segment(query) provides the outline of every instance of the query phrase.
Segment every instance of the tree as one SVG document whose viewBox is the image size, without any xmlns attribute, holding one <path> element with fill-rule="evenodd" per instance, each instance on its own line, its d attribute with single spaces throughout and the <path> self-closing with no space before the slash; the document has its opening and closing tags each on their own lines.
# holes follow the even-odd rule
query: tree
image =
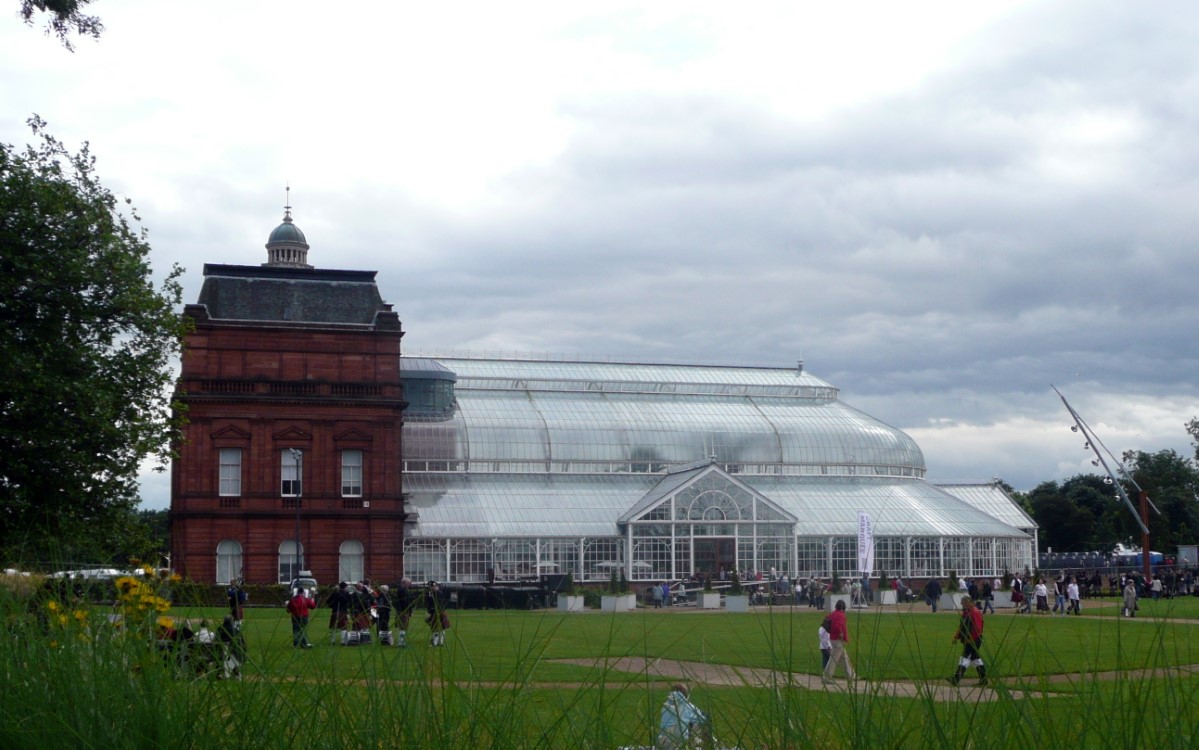
<svg viewBox="0 0 1199 750">
<path fill-rule="evenodd" d="M 94 541 L 121 537 L 136 518 L 139 465 L 152 456 L 163 469 L 184 413 L 171 402 L 172 363 L 178 354 L 186 324 L 175 309 L 181 299 L 180 268 L 174 265 L 159 289 L 154 289 L 145 229 L 133 230 L 113 195 L 98 182 L 87 143 L 74 155 L 45 131 L 45 123 L 35 116 L 29 123 L 40 143 L 22 151 L 0 143 L 0 541 L 11 561 L 70 559 L 75 550 L 94 549 Z M 141 221 L 131 207 L 127 208 L 134 222 Z"/>
<path fill-rule="evenodd" d="M 1195 450 L 1195 460 L 1199 462 L 1199 417 L 1193 418 L 1185 425 L 1185 429 L 1192 438 L 1194 442 L 1192 444 Z"/>
<path fill-rule="evenodd" d="M 1195 544 L 1194 532 L 1199 529 L 1199 500 L 1195 499 L 1199 486 L 1199 470 L 1193 462 L 1172 450 L 1163 450 L 1152 454 L 1140 451 L 1124 453 L 1123 460 L 1130 475 L 1160 511 L 1160 516 L 1150 511 L 1149 518 L 1151 547 L 1160 551 L 1169 552 L 1178 544 Z M 1135 503 L 1138 493 L 1135 487 L 1129 485 L 1126 490 Z"/>
<path fill-rule="evenodd" d="M 98 38 L 103 30 L 103 25 L 98 17 L 85 14 L 81 10 L 82 6 L 90 4 L 93 0 L 22 0 L 20 13 L 26 25 L 32 25 L 34 13 L 49 13 L 50 17 L 46 25 L 46 35 L 55 34 L 66 49 L 73 51 L 73 46 L 70 40 L 70 35 L 73 30 L 80 35 Z"/>
<path fill-rule="evenodd" d="M 1080 551 L 1091 548 L 1091 536 L 1095 515 L 1088 509 L 1079 507 L 1055 481 L 1047 481 L 1037 486 L 1028 495 L 1033 517 L 1039 527 L 1039 540 L 1042 546 L 1061 551 L 1069 549 Z"/>
</svg>

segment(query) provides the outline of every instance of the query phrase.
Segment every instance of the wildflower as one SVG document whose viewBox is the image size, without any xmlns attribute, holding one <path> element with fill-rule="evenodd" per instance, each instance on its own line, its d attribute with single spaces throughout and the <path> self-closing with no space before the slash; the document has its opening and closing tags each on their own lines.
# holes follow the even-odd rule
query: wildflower
<svg viewBox="0 0 1199 750">
<path fill-rule="evenodd" d="M 84 610 L 74 610 L 72 614 L 75 619 L 80 623 L 84 622 L 87 618 L 87 612 Z"/>
<path fill-rule="evenodd" d="M 169 577 L 170 582 L 174 583 L 178 583 L 182 581 L 182 576 L 176 572 L 172 572 Z"/>
<path fill-rule="evenodd" d="M 53 600 L 49 600 L 46 605 L 47 609 L 51 612 L 58 612 L 59 606 L 57 602 Z"/>
<path fill-rule="evenodd" d="M 69 621 L 68 615 L 64 614 L 60 614 L 57 618 L 60 626 L 66 626 Z"/>
</svg>

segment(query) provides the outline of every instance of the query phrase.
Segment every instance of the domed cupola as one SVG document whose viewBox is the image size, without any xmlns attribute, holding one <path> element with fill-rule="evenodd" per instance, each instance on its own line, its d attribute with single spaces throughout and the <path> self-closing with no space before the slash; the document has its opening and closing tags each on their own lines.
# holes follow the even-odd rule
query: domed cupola
<svg viewBox="0 0 1199 750">
<path fill-rule="evenodd" d="M 307 254 L 309 246 L 303 233 L 293 222 L 291 214 L 291 205 L 286 205 L 283 221 L 271 233 L 265 246 L 268 251 L 268 262 L 262 265 L 269 266 L 276 266 L 306 268 L 313 268 L 307 262 Z M 291 190 L 287 187 L 288 197 Z"/>
</svg>

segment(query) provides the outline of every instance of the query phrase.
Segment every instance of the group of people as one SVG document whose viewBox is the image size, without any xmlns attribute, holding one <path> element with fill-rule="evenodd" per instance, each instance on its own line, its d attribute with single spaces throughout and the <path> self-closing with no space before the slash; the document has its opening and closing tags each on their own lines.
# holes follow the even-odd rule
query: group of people
<svg viewBox="0 0 1199 750">
<path fill-rule="evenodd" d="M 240 622 L 231 614 L 226 616 L 215 633 L 210 630 L 206 620 L 202 620 L 196 628 L 190 620 L 160 625 L 157 641 L 160 650 L 181 669 L 198 674 L 214 674 L 219 678 L 240 678 L 242 666 L 246 660 L 246 644 L 240 628 Z"/>
<path fill-rule="evenodd" d="M 839 664 L 842 668 L 848 681 L 857 678 L 849 658 L 847 646 L 850 640 L 846 615 L 846 605 L 843 599 L 837 601 L 833 611 L 825 618 L 818 630 L 818 640 L 822 658 L 821 682 L 826 685 L 831 683 Z M 980 685 L 986 685 L 986 668 L 980 652 L 984 627 L 983 613 L 979 610 L 973 597 L 966 595 L 961 598 L 961 616 L 953 637 L 953 642 L 961 642 L 963 649 L 956 672 L 948 681 L 956 686 L 971 665 L 977 669 Z"/>
<path fill-rule="evenodd" d="M 330 610 L 328 625 L 333 644 L 360 645 L 372 642 L 372 627 L 380 645 L 406 647 L 410 619 L 413 612 L 422 601 L 427 612 L 426 622 L 430 629 L 430 646 L 445 645 L 445 632 L 451 626 L 437 581 L 429 581 L 422 595 L 412 587 L 411 579 L 403 578 L 394 593 L 387 584 L 373 587 L 368 579 L 354 583 L 340 582 L 327 598 L 325 604 Z M 293 647 L 305 649 L 313 647 L 307 636 L 310 615 L 318 606 L 310 591 L 301 589 L 294 591 L 286 606 L 292 622 Z M 392 629 L 392 612 L 396 615 L 396 630 Z"/>
</svg>

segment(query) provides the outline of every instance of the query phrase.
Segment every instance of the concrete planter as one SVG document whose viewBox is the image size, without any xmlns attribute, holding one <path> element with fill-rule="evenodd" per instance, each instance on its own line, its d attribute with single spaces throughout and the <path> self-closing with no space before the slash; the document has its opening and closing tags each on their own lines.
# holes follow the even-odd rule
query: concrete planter
<svg viewBox="0 0 1199 750">
<path fill-rule="evenodd" d="M 601 598 L 601 609 L 604 611 L 628 611 L 636 609 L 636 595 L 631 594 L 603 595 Z"/>
<path fill-rule="evenodd" d="M 557 609 L 561 612 L 580 612 L 584 610 L 584 597 L 580 595 L 564 595 L 560 594 L 557 598 Z"/>
<path fill-rule="evenodd" d="M 829 612 L 835 609 L 837 601 L 844 601 L 847 609 L 849 609 L 852 603 L 852 598 L 851 594 L 846 593 L 842 594 L 830 594 L 825 596 L 826 607 Z"/>
<path fill-rule="evenodd" d="M 943 593 L 938 602 L 939 609 L 961 610 L 961 600 L 966 594 L 959 592 L 953 592 L 951 593 Z"/>
<path fill-rule="evenodd" d="M 898 603 L 897 598 L 897 592 L 893 590 L 885 590 L 880 593 L 880 601 L 882 605 L 895 605 Z"/>
<path fill-rule="evenodd" d="M 993 605 L 996 609 L 1003 608 L 1010 608 L 1014 607 L 1011 597 L 1012 591 L 993 591 Z"/>
<path fill-rule="evenodd" d="M 702 609 L 719 609 L 721 606 L 721 595 L 717 592 L 701 592 L 697 594 L 697 606 Z"/>
<path fill-rule="evenodd" d="M 749 599 L 748 595 L 740 594 L 725 595 L 725 609 L 730 612 L 747 612 L 749 609 Z"/>
</svg>

